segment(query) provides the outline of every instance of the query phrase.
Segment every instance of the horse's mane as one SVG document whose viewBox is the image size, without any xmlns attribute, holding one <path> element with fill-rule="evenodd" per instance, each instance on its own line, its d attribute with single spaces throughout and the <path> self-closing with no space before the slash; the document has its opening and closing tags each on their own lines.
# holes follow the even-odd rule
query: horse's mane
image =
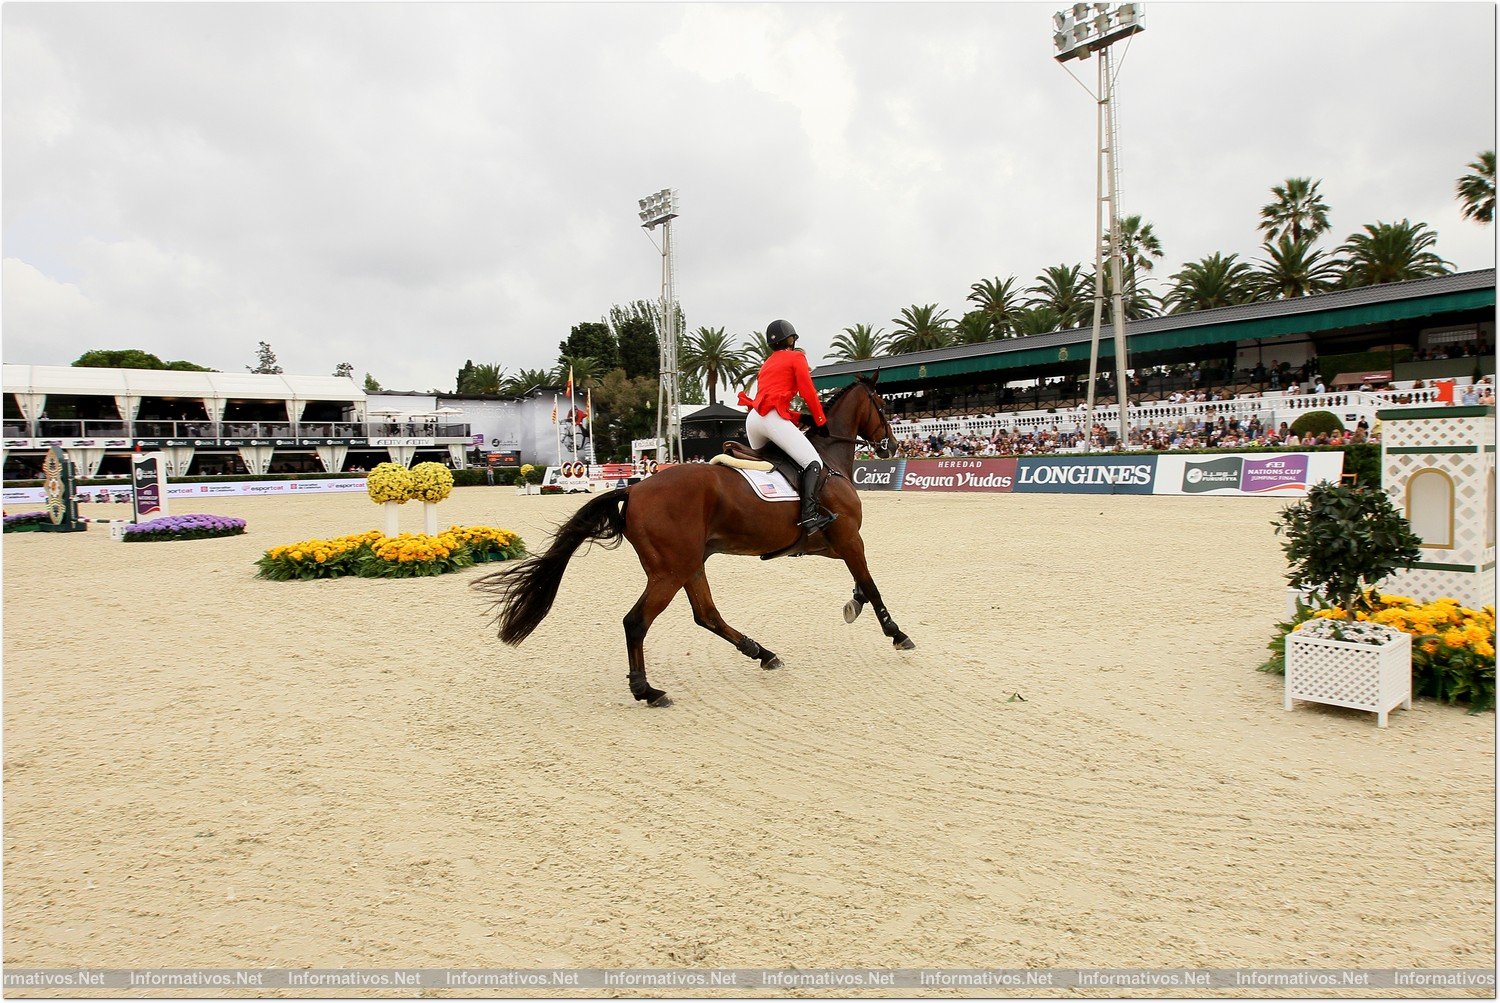
<svg viewBox="0 0 1500 1003">
<path fill-rule="evenodd" d="M 849 383 L 833 392 L 825 399 L 821 401 L 823 408 L 826 410 L 830 408 L 836 403 L 846 394 L 857 386 L 862 384 L 869 386 L 870 384 L 868 378 L 861 376 L 857 376 L 854 382 Z"/>
</svg>

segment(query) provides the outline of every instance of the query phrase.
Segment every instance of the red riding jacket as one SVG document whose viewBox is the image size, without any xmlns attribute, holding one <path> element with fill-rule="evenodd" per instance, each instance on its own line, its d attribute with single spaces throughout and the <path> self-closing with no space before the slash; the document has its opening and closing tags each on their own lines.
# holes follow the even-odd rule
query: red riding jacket
<svg viewBox="0 0 1500 1003">
<path fill-rule="evenodd" d="M 739 393 L 738 402 L 762 415 L 774 410 L 784 418 L 796 424 L 801 416 L 791 410 L 790 403 L 794 395 L 800 394 L 818 426 L 826 424 L 826 418 L 818 395 L 813 385 L 809 366 L 803 353 L 792 348 L 773 351 L 759 371 L 757 396 L 752 400 L 744 391 Z"/>
</svg>

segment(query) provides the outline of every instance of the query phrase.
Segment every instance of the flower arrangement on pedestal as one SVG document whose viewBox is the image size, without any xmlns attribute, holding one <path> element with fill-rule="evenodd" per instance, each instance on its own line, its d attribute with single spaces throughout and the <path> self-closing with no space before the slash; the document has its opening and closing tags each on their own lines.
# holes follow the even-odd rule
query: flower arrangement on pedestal
<svg viewBox="0 0 1500 1003">
<path fill-rule="evenodd" d="M 410 469 L 410 498 L 428 503 L 438 503 L 448 498 L 454 488 L 454 479 L 450 470 L 439 462 L 424 462 Z"/>
<path fill-rule="evenodd" d="M 366 486 L 370 499 L 379 504 L 403 504 L 413 496 L 413 480 L 411 471 L 398 464 L 390 462 L 384 462 L 377 465 L 367 476 Z"/>
</svg>

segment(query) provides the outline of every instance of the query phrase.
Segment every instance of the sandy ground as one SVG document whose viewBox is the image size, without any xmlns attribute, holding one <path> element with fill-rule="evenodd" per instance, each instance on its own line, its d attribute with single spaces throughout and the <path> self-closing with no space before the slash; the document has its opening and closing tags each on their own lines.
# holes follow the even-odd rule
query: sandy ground
<svg viewBox="0 0 1500 1003">
<path fill-rule="evenodd" d="M 651 710 L 630 700 L 620 621 L 645 581 L 630 547 L 575 557 L 552 615 L 519 650 L 495 641 L 469 584 L 484 568 L 417 581 L 259 582 L 251 562 L 269 545 L 378 527 L 378 513 L 363 495 L 209 500 L 173 508 L 246 517 L 246 537 L 167 544 L 113 544 L 104 532 L 4 537 L 4 962 L 11 966 L 1026 967 L 1494 967 L 1495 718 L 1422 701 L 1377 730 L 1373 715 L 1307 705 L 1283 712 L 1279 678 L 1253 671 L 1284 605 L 1283 559 L 1269 523 L 1282 503 L 1259 499 L 869 494 L 865 534 L 874 576 L 917 651 L 895 653 L 869 612 L 851 627 L 840 616 L 851 583 L 841 563 L 716 557 L 708 567 L 724 617 L 784 656 L 788 668 L 768 673 L 699 627 L 680 595 L 646 641 L 651 678 L 677 705 Z M 579 498 L 518 498 L 511 489 L 468 488 L 442 505 L 443 522 L 508 526 L 539 547 Z"/>
</svg>

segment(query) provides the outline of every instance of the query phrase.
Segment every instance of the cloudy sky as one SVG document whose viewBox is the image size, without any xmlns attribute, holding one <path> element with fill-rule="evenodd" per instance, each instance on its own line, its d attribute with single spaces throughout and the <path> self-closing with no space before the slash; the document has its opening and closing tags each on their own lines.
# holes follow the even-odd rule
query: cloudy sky
<svg viewBox="0 0 1500 1003">
<path fill-rule="evenodd" d="M 793 321 L 815 361 L 840 329 L 860 322 L 889 329 L 904 306 L 933 303 L 958 317 L 972 282 L 1093 259 L 1094 108 L 1086 89 L 1051 57 L 1051 3 L 685 4 L 5 4 L 0 32 L 0 154 L 3 158 L 3 361 L 66 365 L 88 348 L 137 348 L 230 371 L 254 364 L 257 342 L 268 341 L 288 373 L 328 373 L 345 360 L 394 389 L 450 389 L 463 360 L 550 367 L 570 326 L 658 293 L 660 256 L 636 218 L 637 198 L 666 186 L 679 190 L 678 291 L 689 328 L 713 325 L 742 338 L 780 316 Z M 1156 288 L 1183 263 L 1216 251 L 1258 257 L 1257 214 L 1273 185 L 1293 175 L 1321 178 L 1337 242 L 1370 221 L 1419 220 L 1439 232 L 1437 251 L 1460 270 L 1494 267 L 1494 231 L 1460 218 L 1453 182 L 1495 139 L 1495 5 L 1488 3 L 1145 3 L 1146 31 L 1123 46 L 1118 87 L 1123 211 L 1151 221 L 1165 246 Z M 1095 62 L 1066 64 L 1092 87 Z"/>
</svg>

